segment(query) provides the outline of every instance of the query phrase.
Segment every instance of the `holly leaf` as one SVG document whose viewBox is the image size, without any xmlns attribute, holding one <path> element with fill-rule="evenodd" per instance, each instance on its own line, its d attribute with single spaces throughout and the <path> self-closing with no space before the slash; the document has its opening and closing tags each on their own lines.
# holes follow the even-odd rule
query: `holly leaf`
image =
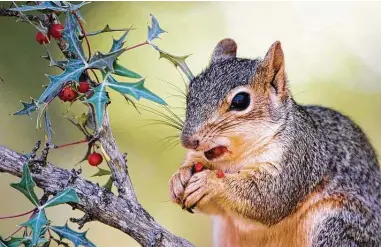
<svg viewBox="0 0 381 247">
<path fill-rule="evenodd" d="M 110 176 L 106 183 L 103 187 L 104 188 L 105 188 L 110 191 L 112 191 L 113 181 L 112 176 Z"/>
<path fill-rule="evenodd" d="M 11 8 L 10 10 L 15 11 L 27 12 L 28 11 L 34 11 L 47 10 L 60 12 L 64 12 L 68 9 L 58 5 L 54 2 L 50 1 L 44 1 L 46 2 L 42 2 L 36 5 L 23 5 L 20 7 L 15 8 Z"/>
<path fill-rule="evenodd" d="M 53 60 L 52 56 L 49 51 L 50 50 L 46 49 L 47 51 L 47 55 L 41 57 L 44 58 L 49 61 L 49 67 L 57 67 L 63 70 L 64 70 L 68 62 L 67 60 L 63 60 L 57 61 Z"/>
<path fill-rule="evenodd" d="M 98 172 L 92 175 L 91 177 L 98 177 L 107 175 L 111 175 L 111 171 L 103 169 L 98 167 Z"/>
<path fill-rule="evenodd" d="M 66 52 L 74 53 L 84 64 L 86 64 L 86 60 L 82 46 L 80 41 L 78 37 L 79 37 L 79 31 L 78 33 L 79 26 L 77 21 L 74 16 L 69 9 L 66 13 L 66 22 L 64 30 L 62 34 L 63 39 L 67 42 L 68 46 L 65 51 Z"/>
<path fill-rule="evenodd" d="M 119 55 L 120 56 L 124 51 L 125 53 L 126 49 L 121 49 L 111 52 L 105 54 L 100 52 L 96 52 L 91 58 L 87 67 L 88 68 L 98 69 L 103 71 L 104 70 L 107 68 L 109 70 L 113 71 L 113 65 Z"/>
<path fill-rule="evenodd" d="M 62 239 L 66 239 L 72 242 L 75 247 L 81 246 L 80 245 L 88 247 L 96 247 L 93 243 L 88 240 L 86 236 L 87 231 L 85 232 L 77 232 L 73 230 L 68 227 L 67 223 L 63 226 L 50 226 L 50 229 L 56 233 L 60 238 L 62 241 Z"/>
<path fill-rule="evenodd" d="M 41 237 L 38 241 L 36 245 L 33 245 L 33 242 L 29 239 L 28 241 L 24 242 L 24 246 L 27 247 L 32 247 L 39 246 L 43 247 L 46 246 L 50 246 L 45 244 L 51 241 L 43 237 Z M 44 229 L 46 229 L 45 227 Z M 41 235 L 43 235 L 42 233 Z"/>
<path fill-rule="evenodd" d="M 12 237 L 11 239 L 7 241 L 3 241 L 3 243 L 0 239 L 0 245 L 2 247 L 6 246 L 4 247 L 18 247 L 22 244 L 24 243 L 24 244 L 29 241 L 31 240 L 29 238 L 17 237 Z M 5 244 L 6 245 L 2 245 L 1 243 Z"/>
<path fill-rule="evenodd" d="M 26 222 L 20 225 L 20 226 L 24 226 L 29 227 L 32 231 L 32 237 L 31 241 L 33 247 L 34 246 L 39 242 L 40 238 L 42 232 L 44 227 L 49 223 L 46 217 L 46 214 L 44 210 L 40 210 L 30 219 Z"/>
<path fill-rule="evenodd" d="M 51 123 L 50 118 L 48 114 L 48 113 L 47 109 L 44 113 L 45 127 L 45 132 L 48 138 L 48 142 L 50 143 L 52 139 L 54 132 L 51 126 L 52 126 Z"/>
<path fill-rule="evenodd" d="M 151 14 L 150 13 L 151 19 L 151 26 L 148 26 L 148 34 L 147 41 L 149 42 L 159 37 L 160 34 L 166 32 L 166 31 L 161 28 L 156 18 Z"/>
<path fill-rule="evenodd" d="M 114 69 L 113 74 L 125 77 L 132 78 L 142 78 L 142 76 L 120 65 L 116 62 L 115 61 L 113 67 Z"/>
<path fill-rule="evenodd" d="M 44 92 L 43 92 L 39 98 L 38 102 L 39 104 L 43 103 L 47 103 L 54 99 L 59 93 L 65 85 L 69 83 L 71 81 L 78 82 L 81 75 L 86 68 L 86 66 L 81 60 L 77 59 L 70 59 L 63 73 L 62 73 L 58 75 L 47 75 L 47 76 L 50 81 Z"/>
<path fill-rule="evenodd" d="M 22 105 L 23 105 L 23 109 L 20 110 L 12 114 L 15 115 L 28 115 L 31 119 L 31 117 L 30 113 L 36 111 L 37 107 L 37 102 L 33 99 L 32 98 L 30 103 L 21 101 Z"/>
<path fill-rule="evenodd" d="M 122 36 L 118 39 L 117 40 L 113 39 L 113 42 L 110 52 L 113 52 L 118 50 L 122 48 L 125 42 L 125 39 L 130 30 L 129 28 Z"/>
<path fill-rule="evenodd" d="M 87 149 L 85 154 L 83 158 L 75 165 L 77 165 L 86 160 L 87 160 L 87 159 L 90 154 L 92 150 L 93 145 L 92 143 L 88 143 Z"/>
<path fill-rule="evenodd" d="M 166 102 L 163 100 L 158 96 L 150 91 L 146 88 L 145 89 L 144 82 L 145 80 L 143 79 L 138 82 L 134 83 L 130 83 L 120 82 L 116 81 L 112 76 L 108 75 L 106 78 L 104 83 L 109 87 L 116 91 L 117 91 L 123 95 L 126 94 L 133 96 L 135 99 L 139 100 L 140 98 L 144 98 L 155 102 L 161 104 L 166 105 Z"/>
<path fill-rule="evenodd" d="M 42 206 L 39 208 L 41 209 L 54 206 L 61 204 L 64 204 L 70 202 L 79 203 L 80 201 L 76 192 L 74 188 L 72 187 L 70 187 L 59 193 L 48 201 Z"/>
<path fill-rule="evenodd" d="M 103 118 L 105 113 L 106 106 L 110 101 L 108 96 L 105 90 L 105 83 L 103 83 L 98 86 L 94 88 L 94 92 L 92 96 L 89 98 L 84 100 L 84 102 L 91 105 L 93 112 L 95 115 L 95 120 L 97 129 L 99 129 L 101 126 L 103 122 Z"/>
<path fill-rule="evenodd" d="M 127 31 L 125 32 L 129 33 L 127 32 L 131 30 L 131 28 L 125 28 L 117 29 L 109 28 L 111 27 L 107 24 L 103 29 L 97 31 L 91 32 L 86 33 L 86 36 L 92 36 L 97 35 L 103 33 L 111 32 L 122 31 Z"/>
<path fill-rule="evenodd" d="M 159 59 L 162 58 L 166 59 L 167 60 L 171 63 L 177 68 L 180 68 L 182 72 L 186 75 L 189 80 L 192 80 L 194 77 L 193 73 L 191 71 L 187 65 L 185 61 L 190 55 L 180 56 L 176 56 L 169 53 L 165 52 L 158 48 L 158 46 L 151 44 L 152 47 L 159 52 Z"/>
<path fill-rule="evenodd" d="M 34 191 L 34 188 L 36 185 L 32 178 L 27 162 L 23 167 L 23 171 L 21 181 L 18 183 L 14 183 L 10 184 L 10 186 L 16 189 L 25 195 L 34 205 L 38 206 L 39 204 L 38 199 Z"/>
</svg>

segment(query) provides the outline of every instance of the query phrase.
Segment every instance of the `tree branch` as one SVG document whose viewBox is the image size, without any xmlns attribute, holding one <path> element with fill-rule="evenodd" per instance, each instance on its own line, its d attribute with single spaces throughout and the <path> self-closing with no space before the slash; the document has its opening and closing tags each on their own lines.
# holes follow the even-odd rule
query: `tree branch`
<svg viewBox="0 0 381 247">
<path fill-rule="evenodd" d="M 125 156 L 120 152 L 118 148 L 115 140 L 112 133 L 109 123 L 109 118 L 107 110 L 104 117 L 104 121 L 100 133 L 100 142 L 104 150 L 111 160 L 108 163 L 108 165 L 111 170 L 114 181 L 115 186 L 118 188 L 118 192 L 119 196 L 127 200 L 137 201 L 137 199 L 128 173 Z"/>
<path fill-rule="evenodd" d="M 143 246 L 154 246 L 177 247 L 181 246 L 188 247 L 194 246 L 187 241 L 172 234 L 157 223 L 139 204 L 136 200 L 127 200 L 123 198 L 115 196 L 112 192 L 80 177 L 76 177 L 74 180 L 70 179 L 73 175 L 73 172 L 55 166 L 47 163 L 46 167 L 39 166 L 36 170 L 32 170 L 32 175 L 37 185 L 45 191 L 49 193 L 55 194 L 71 186 L 74 187 L 80 199 L 81 203 L 73 205 L 93 219 L 113 227 L 122 231 L 130 236 Z M 25 156 L 5 147 L 0 146 L 0 172 L 5 172 L 20 177 L 22 173 L 23 164 L 29 162 Z M 126 194 L 133 193 L 130 191 Z"/>
<path fill-rule="evenodd" d="M 20 12 L 14 11 L 7 9 L 5 9 L 1 4 L 0 7 L 0 16 L 16 17 L 21 18 L 22 16 L 22 14 Z M 31 15 L 23 15 L 31 21 L 33 21 L 37 23 L 42 20 L 39 16 Z"/>
<path fill-rule="evenodd" d="M 73 219 L 81 226 L 91 220 L 96 220 L 105 224 L 113 227 L 122 231 L 130 236 L 143 246 L 158 247 L 189 247 L 194 246 L 186 240 L 174 235 L 158 224 L 138 202 L 128 173 L 125 155 L 120 152 L 112 133 L 109 121 L 109 117 L 106 111 L 101 129 L 99 131 L 99 140 L 105 153 L 109 156 L 108 165 L 112 173 L 114 183 L 118 190 L 118 197 L 110 191 L 91 182 L 80 177 L 78 172 L 74 170 L 70 171 L 55 166 L 49 163 L 43 166 L 38 164 L 39 160 L 31 168 L 32 175 L 38 187 L 44 190 L 45 195 L 55 194 L 64 190 L 69 187 L 74 187 L 80 199 L 80 204 L 72 204 L 72 206 L 79 209 L 86 214 L 82 219 Z M 23 165 L 29 161 L 25 156 L 5 147 L 0 146 L 0 171 L 21 177 Z M 40 22 L 47 27 L 59 21 L 55 14 L 49 15 L 43 14 L 39 16 L 23 15 L 31 21 Z M 66 58 L 75 58 L 76 55 L 66 51 L 67 45 L 63 39 L 60 39 L 56 42 Z M 5 9 L 0 5 L 0 16 L 22 17 L 22 13 Z M 48 152 L 48 147 L 47 145 L 42 157 L 46 160 Z M 31 156 L 34 156 L 41 143 L 38 143 Z"/>
</svg>

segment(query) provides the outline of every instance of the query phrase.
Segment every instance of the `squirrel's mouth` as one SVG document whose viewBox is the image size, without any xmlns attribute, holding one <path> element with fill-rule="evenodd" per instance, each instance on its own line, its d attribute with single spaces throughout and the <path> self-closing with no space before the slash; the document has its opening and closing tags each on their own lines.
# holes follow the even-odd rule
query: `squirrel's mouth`
<svg viewBox="0 0 381 247">
<path fill-rule="evenodd" d="M 204 152 L 205 157 L 209 160 L 212 160 L 220 157 L 225 154 L 228 150 L 226 146 L 218 146 Z"/>
</svg>

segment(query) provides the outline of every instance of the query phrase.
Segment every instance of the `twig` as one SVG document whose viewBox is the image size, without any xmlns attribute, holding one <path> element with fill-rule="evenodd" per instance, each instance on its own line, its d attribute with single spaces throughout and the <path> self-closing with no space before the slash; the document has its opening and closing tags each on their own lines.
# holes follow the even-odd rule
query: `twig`
<svg viewBox="0 0 381 247">
<path fill-rule="evenodd" d="M 0 217 L 0 220 L 7 219 L 16 218 L 30 214 L 35 211 L 35 208 L 31 210 L 24 213 L 18 214 L 17 215 L 5 216 Z"/>
<path fill-rule="evenodd" d="M 127 48 L 126 51 L 131 50 L 137 48 L 141 46 L 147 45 L 148 43 L 148 41 L 144 41 L 146 42 L 143 42 L 134 46 L 130 47 Z"/>
<path fill-rule="evenodd" d="M 56 146 L 53 148 L 57 149 L 70 146 L 77 145 L 75 144 L 87 143 L 88 141 L 89 140 L 85 139 L 83 140 L 82 140 L 75 142 L 70 143 Z"/>
</svg>

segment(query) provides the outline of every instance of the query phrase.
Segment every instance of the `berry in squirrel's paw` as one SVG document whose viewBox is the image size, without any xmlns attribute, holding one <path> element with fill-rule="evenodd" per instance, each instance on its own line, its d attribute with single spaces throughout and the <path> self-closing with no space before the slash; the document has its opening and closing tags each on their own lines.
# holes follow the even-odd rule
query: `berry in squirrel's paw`
<svg viewBox="0 0 381 247">
<path fill-rule="evenodd" d="M 81 81 L 78 86 L 78 92 L 83 93 L 87 93 L 90 89 L 90 84 L 86 81 Z"/>
<path fill-rule="evenodd" d="M 201 172 L 202 171 L 204 167 L 202 163 L 201 162 L 197 162 L 194 166 L 193 168 L 194 172 L 194 173 Z"/>
<path fill-rule="evenodd" d="M 216 174 L 217 178 L 224 178 L 225 177 L 225 173 L 224 172 L 220 170 L 216 170 Z"/>
<path fill-rule="evenodd" d="M 88 157 L 88 163 L 92 166 L 97 166 L 101 164 L 103 160 L 103 158 L 101 154 L 96 152 L 91 153 Z"/>
<path fill-rule="evenodd" d="M 36 35 L 36 40 L 39 44 L 43 45 L 41 44 L 46 44 L 50 42 L 50 34 L 45 34 L 41 32 L 38 32 Z"/>
</svg>

